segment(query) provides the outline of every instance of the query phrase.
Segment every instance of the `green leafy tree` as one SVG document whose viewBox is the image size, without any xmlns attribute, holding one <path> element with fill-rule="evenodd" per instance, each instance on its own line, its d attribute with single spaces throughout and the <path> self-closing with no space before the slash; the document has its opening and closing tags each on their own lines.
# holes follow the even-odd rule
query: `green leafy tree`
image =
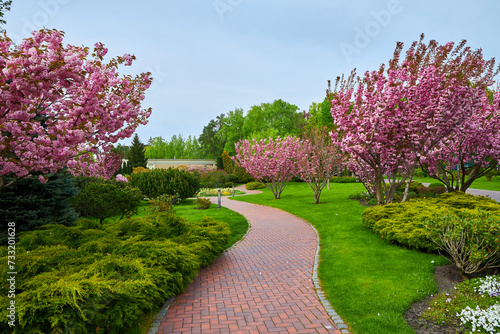
<svg viewBox="0 0 500 334">
<path fill-rule="evenodd" d="M 224 149 L 225 143 L 225 139 L 220 136 L 219 133 L 223 124 L 224 114 L 220 114 L 222 115 L 217 116 L 215 120 L 211 120 L 208 125 L 203 128 L 203 132 L 199 137 L 198 141 L 201 147 L 201 151 L 204 158 L 210 158 L 215 159 L 221 156 Z"/>
<path fill-rule="evenodd" d="M 130 147 L 126 145 L 121 144 L 117 144 L 111 151 L 116 154 L 120 156 L 121 159 L 126 159 L 130 151 Z"/>
<path fill-rule="evenodd" d="M 235 148 L 235 144 L 241 140 L 247 138 L 247 134 L 245 133 L 244 128 L 245 118 L 243 109 L 237 107 L 234 111 L 230 111 L 227 115 L 223 117 L 222 121 L 222 125 L 218 135 L 225 141 L 224 150 L 228 152 L 230 155 L 234 155 L 236 152 Z"/>
<path fill-rule="evenodd" d="M 34 230 L 46 224 L 62 224 L 68 226 L 74 225 L 78 217 L 77 213 L 72 209 L 68 200 L 78 192 L 73 182 L 73 176 L 63 172 L 59 172 L 55 174 L 49 174 L 47 183 L 44 184 L 38 181 L 37 176 L 32 177 L 20 180 L 12 186 L 0 193 L 0 242 L 7 240 L 7 227 L 9 222 L 16 222 L 16 232 Z"/>
<path fill-rule="evenodd" d="M 310 116 L 307 122 L 307 127 L 310 128 L 314 127 L 319 128 L 326 127 L 331 130 L 333 126 L 333 118 L 331 114 L 331 104 L 330 97 L 326 96 L 323 102 L 319 103 L 315 103 L 313 102 L 309 108 L 309 114 Z"/>
<path fill-rule="evenodd" d="M 270 137 L 274 138 L 300 135 L 302 133 L 305 122 L 304 115 L 298 111 L 298 107 L 280 99 L 275 101 L 272 103 L 264 103 L 260 105 L 251 107 L 246 116 L 243 128 L 243 133 L 248 134 L 246 138 L 265 139 Z"/>
<path fill-rule="evenodd" d="M 5 12 L 10 10 L 11 8 L 12 0 L 0 0 L 0 24 L 6 24 L 6 21 L 3 19 L 4 15 Z M 2 28 L 0 28 L 0 32 L 2 32 L 5 30 Z"/>
<path fill-rule="evenodd" d="M 189 136 L 186 140 L 180 135 L 173 135 L 169 142 L 161 137 L 150 138 L 148 142 L 148 146 L 146 149 L 145 156 L 149 159 L 197 159 L 202 157 L 201 149 L 198 141 L 195 137 Z"/>
<path fill-rule="evenodd" d="M 147 164 L 147 159 L 145 156 L 145 149 L 144 144 L 140 141 L 139 136 L 135 134 L 127 157 L 130 162 L 131 163 L 133 168 L 138 167 L 142 167 L 146 168 Z"/>
</svg>

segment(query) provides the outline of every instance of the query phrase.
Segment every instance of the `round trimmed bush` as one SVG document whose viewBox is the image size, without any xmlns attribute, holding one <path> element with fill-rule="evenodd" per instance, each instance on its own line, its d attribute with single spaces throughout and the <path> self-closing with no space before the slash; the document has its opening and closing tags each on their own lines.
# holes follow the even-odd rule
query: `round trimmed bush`
<svg viewBox="0 0 500 334">
<path fill-rule="evenodd" d="M 363 214 L 362 218 L 365 225 L 366 226 L 384 239 L 404 245 L 412 248 L 425 249 L 433 251 L 437 249 L 436 244 L 431 241 L 430 236 L 430 231 L 426 228 L 424 223 L 438 216 L 453 214 L 459 214 L 463 212 L 477 213 L 480 211 L 489 212 L 492 217 L 500 217 L 500 204 L 493 200 L 486 197 L 467 194 L 460 192 L 455 193 L 446 193 L 436 198 L 423 198 L 401 203 L 395 203 L 367 208 Z"/>
<path fill-rule="evenodd" d="M 168 169 L 155 169 L 146 172 L 138 173 L 132 175 L 131 185 L 140 189 L 143 195 L 149 198 L 157 198 L 157 197 L 165 194 L 174 196 L 175 195 L 182 200 L 189 197 L 193 197 L 200 189 L 200 181 L 197 174 L 174 168 L 170 168 Z"/>
</svg>

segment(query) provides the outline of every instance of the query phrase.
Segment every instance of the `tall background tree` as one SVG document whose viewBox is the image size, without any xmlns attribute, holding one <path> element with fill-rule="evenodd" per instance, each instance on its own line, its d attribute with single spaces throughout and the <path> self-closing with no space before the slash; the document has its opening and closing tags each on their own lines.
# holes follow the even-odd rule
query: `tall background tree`
<svg viewBox="0 0 500 334">
<path fill-rule="evenodd" d="M 12 0 L 0 0 L 0 25 L 6 24 L 6 21 L 3 19 L 5 12 L 11 10 Z M 1 26 L 0 29 L 0 33 L 2 33 L 5 31 Z"/>
<path fill-rule="evenodd" d="M 224 149 L 225 143 L 225 139 L 218 134 L 222 127 L 223 121 L 225 114 L 220 114 L 222 115 L 217 116 L 215 120 L 211 120 L 208 125 L 204 127 L 202 133 L 199 137 L 198 141 L 201 147 L 202 154 L 204 158 L 215 159 L 220 158 Z"/>
<path fill-rule="evenodd" d="M 199 159 L 203 157 L 199 143 L 196 137 L 189 136 L 185 139 L 180 135 L 173 135 L 169 142 L 161 137 L 150 138 L 147 145 L 145 154 L 147 159 Z"/>
<path fill-rule="evenodd" d="M 131 164 L 133 168 L 140 167 L 146 168 L 147 164 L 147 159 L 145 156 L 145 148 L 144 144 L 140 141 L 138 134 L 135 134 L 133 138 L 127 158 L 128 160 Z"/>
<path fill-rule="evenodd" d="M 271 137 L 273 138 L 289 136 L 296 136 L 300 134 L 305 121 L 302 113 L 300 113 L 298 107 L 285 101 L 279 99 L 271 103 L 263 103 L 259 105 L 252 106 L 246 115 L 243 130 L 248 139 L 254 138 L 258 140 Z"/>
<path fill-rule="evenodd" d="M 119 159 L 111 154 L 112 144 L 131 135 L 140 124 L 146 124 L 152 110 L 142 110 L 141 102 L 152 81 L 148 72 L 134 76 L 120 76 L 117 70 L 120 64 L 129 66 L 136 57 L 128 55 L 111 59 L 108 63 L 103 62 L 107 51 L 103 44 L 97 42 L 91 55 L 88 48 L 62 44 L 64 34 L 56 30 L 33 31 L 33 37 L 24 40 L 15 48 L 8 37 L 0 35 L 0 191 L 36 173 L 42 182 L 46 181 L 45 174 L 54 173 L 64 168 L 76 175 L 88 175 L 109 177 L 118 169 Z"/>
</svg>

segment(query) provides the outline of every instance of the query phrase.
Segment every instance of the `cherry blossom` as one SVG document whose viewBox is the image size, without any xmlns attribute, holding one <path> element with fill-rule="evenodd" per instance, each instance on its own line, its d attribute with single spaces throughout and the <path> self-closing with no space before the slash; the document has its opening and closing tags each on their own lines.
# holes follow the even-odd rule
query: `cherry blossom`
<svg viewBox="0 0 500 334">
<path fill-rule="evenodd" d="M 142 109 L 141 102 L 152 81 L 149 72 L 134 76 L 120 76 L 117 70 L 120 64 L 131 65 L 134 56 L 128 55 L 114 58 L 105 64 L 103 57 L 107 54 L 107 50 L 102 43 L 95 43 L 93 54 L 89 54 L 89 48 L 61 44 L 65 33 L 55 30 L 33 31 L 33 36 L 22 41 L 18 46 L 14 46 L 7 35 L 0 37 L 0 190 L 33 173 L 42 174 L 54 173 L 66 166 L 72 174 L 110 177 L 119 166 L 119 160 L 110 154 L 113 143 L 131 136 L 139 125 L 146 124 L 151 111 Z"/>
</svg>

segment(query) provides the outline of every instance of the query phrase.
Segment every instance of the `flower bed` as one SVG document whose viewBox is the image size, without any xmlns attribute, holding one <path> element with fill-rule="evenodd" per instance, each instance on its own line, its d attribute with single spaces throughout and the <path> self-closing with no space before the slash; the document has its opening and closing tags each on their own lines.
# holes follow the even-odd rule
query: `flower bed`
<svg viewBox="0 0 500 334">
<path fill-rule="evenodd" d="M 220 188 L 202 188 L 196 195 L 196 197 L 213 197 L 218 196 L 218 189 Z M 232 188 L 222 188 L 220 189 L 221 193 L 221 196 L 231 196 L 233 191 Z M 234 191 L 235 195 L 240 195 L 245 194 L 245 191 L 236 190 Z"/>
</svg>

